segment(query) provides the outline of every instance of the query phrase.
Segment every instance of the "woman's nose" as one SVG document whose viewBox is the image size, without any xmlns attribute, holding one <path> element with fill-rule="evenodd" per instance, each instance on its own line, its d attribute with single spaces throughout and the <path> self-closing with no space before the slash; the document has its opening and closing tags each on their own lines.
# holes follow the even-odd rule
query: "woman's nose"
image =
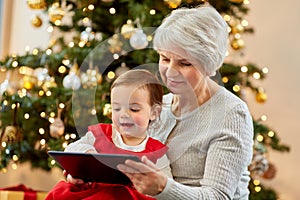
<svg viewBox="0 0 300 200">
<path fill-rule="evenodd" d="M 177 76 L 179 73 L 177 69 L 177 66 L 172 62 L 170 62 L 167 67 L 166 72 L 166 76 L 170 77 Z"/>
</svg>

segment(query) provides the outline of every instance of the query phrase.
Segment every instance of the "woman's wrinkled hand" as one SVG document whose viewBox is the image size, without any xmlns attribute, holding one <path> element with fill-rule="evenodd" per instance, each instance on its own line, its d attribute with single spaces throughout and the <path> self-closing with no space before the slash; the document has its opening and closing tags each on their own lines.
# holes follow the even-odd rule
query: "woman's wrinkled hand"
<svg viewBox="0 0 300 200">
<path fill-rule="evenodd" d="M 122 172 L 130 179 L 134 186 L 137 191 L 143 194 L 149 195 L 153 196 L 158 194 L 163 191 L 167 183 L 167 177 L 158 167 L 145 156 L 143 156 L 141 160 L 143 162 L 136 162 L 131 160 L 127 160 L 126 159 L 125 164 L 120 164 L 116 167 Z"/>
</svg>

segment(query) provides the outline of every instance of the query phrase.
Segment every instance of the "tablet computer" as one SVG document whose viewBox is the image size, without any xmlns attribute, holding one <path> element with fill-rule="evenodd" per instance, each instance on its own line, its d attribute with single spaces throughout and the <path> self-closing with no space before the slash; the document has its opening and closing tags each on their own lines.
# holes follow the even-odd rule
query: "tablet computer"
<svg viewBox="0 0 300 200">
<path fill-rule="evenodd" d="M 128 159 L 140 162 L 140 160 L 137 156 L 125 154 L 111 154 L 89 153 L 85 153 L 57 151 L 48 151 L 48 154 L 69 174 L 73 177 L 81 179 L 87 182 L 100 182 L 107 183 L 126 184 L 130 183 L 130 179 L 124 174 L 115 167 L 119 164 L 123 164 Z"/>
</svg>

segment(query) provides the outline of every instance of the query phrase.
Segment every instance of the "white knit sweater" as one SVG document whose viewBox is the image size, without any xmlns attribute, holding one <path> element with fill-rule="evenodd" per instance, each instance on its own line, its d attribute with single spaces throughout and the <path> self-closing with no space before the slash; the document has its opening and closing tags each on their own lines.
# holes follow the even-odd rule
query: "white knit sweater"
<svg viewBox="0 0 300 200">
<path fill-rule="evenodd" d="M 194 200 L 237 199 L 241 200 L 248 199 L 249 194 L 248 185 L 250 178 L 247 168 L 251 161 L 252 156 L 253 134 L 253 125 L 251 116 L 245 103 L 233 94 L 224 88 L 222 88 L 208 101 L 193 111 L 183 116 L 179 117 L 174 116 L 170 109 L 172 98 L 172 94 L 165 95 L 161 119 L 162 124 L 159 129 L 154 131 L 155 135 L 151 136 L 164 142 L 169 146 L 168 157 L 171 163 L 172 174 L 174 179 L 169 179 L 165 188 L 160 194 L 154 197 L 158 199 L 169 200 Z"/>
</svg>

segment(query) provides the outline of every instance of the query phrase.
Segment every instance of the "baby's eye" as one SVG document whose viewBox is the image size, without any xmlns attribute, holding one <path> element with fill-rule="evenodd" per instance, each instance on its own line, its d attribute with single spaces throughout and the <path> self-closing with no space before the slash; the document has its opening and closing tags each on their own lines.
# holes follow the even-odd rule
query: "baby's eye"
<svg viewBox="0 0 300 200">
<path fill-rule="evenodd" d="M 141 110 L 138 108 L 131 108 L 130 110 L 133 112 L 139 112 Z"/>
<path fill-rule="evenodd" d="M 121 110 L 120 108 L 112 108 L 112 110 L 117 112 Z"/>
</svg>

